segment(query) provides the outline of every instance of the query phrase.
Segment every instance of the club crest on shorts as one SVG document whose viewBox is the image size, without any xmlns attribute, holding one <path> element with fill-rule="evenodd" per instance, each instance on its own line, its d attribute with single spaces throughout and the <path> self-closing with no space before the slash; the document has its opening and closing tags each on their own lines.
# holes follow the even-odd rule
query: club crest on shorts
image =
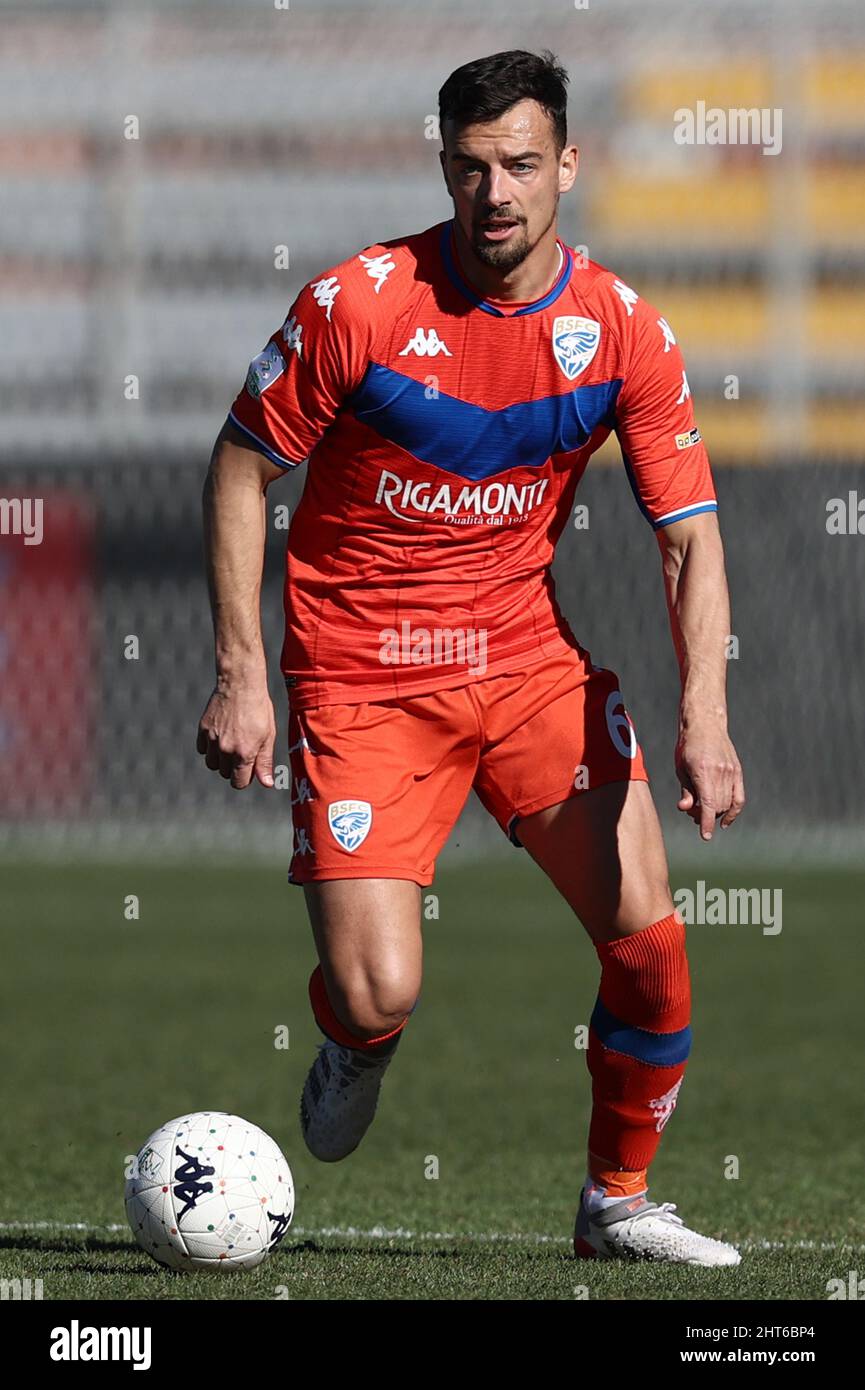
<svg viewBox="0 0 865 1390">
<path fill-rule="evenodd" d="M 599 322 L 580 316 L 559 316 L 554 319 L 552 334 L 552 346 L 558 364 L 568 380 L 573 380 L 587 367 L 594 357 L 600 342 L 601 326 Z"/>
<path fill-rule="evenodd" d="M 328 821 L 331 832 L 339 846 L 349 852 L 354 852 L 365 840 L 371 827 L 372 819 L 372 808 L 369 802 L 362 800 L 350 799 L 328 804 Z"/>
</svg>

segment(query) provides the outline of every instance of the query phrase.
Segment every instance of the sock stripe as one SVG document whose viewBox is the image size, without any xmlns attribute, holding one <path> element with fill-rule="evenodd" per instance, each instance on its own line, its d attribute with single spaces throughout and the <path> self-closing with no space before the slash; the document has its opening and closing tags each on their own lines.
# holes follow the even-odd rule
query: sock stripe
<svg viewBox="0 0 865 1390">
<path fill-rule="evenodd" d="M 689 1056 L 691 1045 L 691 1030 L 689 1026 L 667 1033 L 657 1033 L 631 1026 L 615 1016 L 598 997 L 590 1021 L 591 1027 L 606 1048 L 655 1066 L 673 1066 L 685 1061 Z"/>
</svg>

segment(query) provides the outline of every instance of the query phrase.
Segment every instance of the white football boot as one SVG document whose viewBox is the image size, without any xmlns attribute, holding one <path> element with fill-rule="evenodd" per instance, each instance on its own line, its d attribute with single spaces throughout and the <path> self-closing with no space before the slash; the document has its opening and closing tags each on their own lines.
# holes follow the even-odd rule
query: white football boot
<svg viewBox="0 0 865 1390">
<path fill-rule="evenodd" d="M 374 1055 L 343 1046 L 328 1038 L 318 1046 L 318 1054 L 307 1076 L 300 1103 L 300 1120 L 305 1142 L 315 1157 L 326 1162 L 338 1161 L 356 1149 L 375 1115 L 382 1079 L 401 1035 L 385 1054 Z"/>
<path fill-rule="evenodd" d="M 629 1198 L 593 1212 L 586 1210 L 581 1192 L 574 1234 L 574 1252 L 577 1257 L 589 1258 L 663 1261 L 705 1266 L 734 1266 L 740 1263 L 741 1255 L 734 1246 L 690 1230 L 679 1216 L 674 1215 L 676 1203 L 655 1204 L 643 1196 Z"/>
</svg>

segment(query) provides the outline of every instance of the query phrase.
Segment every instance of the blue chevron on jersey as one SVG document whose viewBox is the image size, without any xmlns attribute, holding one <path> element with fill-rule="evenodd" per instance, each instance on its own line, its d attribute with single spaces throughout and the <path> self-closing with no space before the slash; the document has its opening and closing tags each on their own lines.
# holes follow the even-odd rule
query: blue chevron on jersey
<svg viewBox="0 0 865 1390">
<path fill-rule="evenodd" d="M 553 454 L 571 452 L 583 446 L 599 425 L 611 426 L 621 380 L 578 386 L 569 392 L 513 404 L 501 410 L 490 410 L 442 393 L 430 400 L 423 383 L 372 362 L 359 388 L 347 401 L 358 419 L 373 428 L 380 436 L 408 451 L 418 460 L 475 482 L 517 467 L 542 468 Z"/>
</svg>

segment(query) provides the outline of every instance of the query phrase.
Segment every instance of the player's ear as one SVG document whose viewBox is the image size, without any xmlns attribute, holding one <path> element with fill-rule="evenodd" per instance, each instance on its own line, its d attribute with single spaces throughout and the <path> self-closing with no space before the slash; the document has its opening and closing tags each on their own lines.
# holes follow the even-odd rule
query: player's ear
<svg viewBox="0 0 865 1390">
<path fill-rule="evenodd" d="M 579 148 L 575 145 L 567 145 L 561 153 L 559 165 L 559 193 L 569 192 L 576 179 L 579 165 Z"/>
<path fill-rule="evenodd" d="M 439 153 L 439 158 L 445 184 L 449 194 L 453 199 L 453 194 L 450 183 L 447 168 L 446 154 L 443 148 Z"/>
</svg>

